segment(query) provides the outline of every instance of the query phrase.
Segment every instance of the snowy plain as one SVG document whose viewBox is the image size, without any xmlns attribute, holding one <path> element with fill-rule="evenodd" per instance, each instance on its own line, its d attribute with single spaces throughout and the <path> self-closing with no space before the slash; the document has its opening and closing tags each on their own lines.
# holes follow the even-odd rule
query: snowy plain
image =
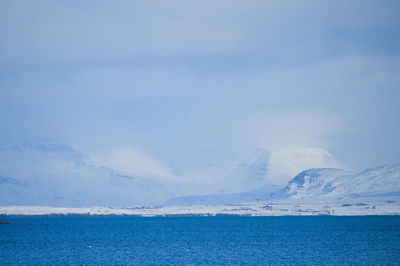
<svg viewBox="0 0 400 266">
<path fill-rule="evenodd" d="M 307 202 L 294 202 L 288 201 L 266 202 L 252 202 L 240 204 L 208 205 L 176 206 L 159 206 L 149 207 L 137 206 L 120 208 L 118 207 L 107 207 L 97 206 L 82 208 L 68 208 L 45 206 L 0 206 L 0 214 L 3 215 L 130 215 L 148 217 L 156 216 L 195 215 L 205 216 L 226 215 L 267 216 L 282 216 L 291 215 L 295 216 L 312 215 L 337 215 L 341 216 L 354 215 L 400 215 L 400 201 L 393 200 L 393 198 L 380 198 L 379 200 L 373 199 L 365 199 L 330 202 L 313 203 Z"/>
</svg>

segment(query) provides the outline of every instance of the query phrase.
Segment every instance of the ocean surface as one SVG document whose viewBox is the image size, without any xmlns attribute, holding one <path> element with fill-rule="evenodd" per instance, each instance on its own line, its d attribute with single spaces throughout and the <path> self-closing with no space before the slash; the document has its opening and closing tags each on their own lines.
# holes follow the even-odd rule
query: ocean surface
<svg viewBox="0 0 400 266">
<path fill-rule="evenodd" d="M 342 217 L 319 216 L 313 217 L 245 217 L 227 216 L 205 217 L 158 217 L 96 216 L 72 216 L 0 217 L 0 222 L 8 222 L 12 224 L 0 224 L 0 264 L 30 264 L 35 265 L 64 264 L 105 264 L 166 265 L 170 264 L 189 265 L 211 264 L 216 265 L 242 264 L 265 265 L 400 265 L 400 216 L 376 216 Z"/>
</svg>

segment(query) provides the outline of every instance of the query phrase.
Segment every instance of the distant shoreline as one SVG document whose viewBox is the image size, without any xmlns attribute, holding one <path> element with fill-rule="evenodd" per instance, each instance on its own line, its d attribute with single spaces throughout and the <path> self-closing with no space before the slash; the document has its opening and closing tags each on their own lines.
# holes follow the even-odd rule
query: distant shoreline
<svg viewBox="0 0 400 266">
<path fill-rule="evenodd" d="M 307 202 L 254 202 L 232 205 L 220 205 L 210 206 L 204 205 L 182 206 L 148 207 L 113 207 L 97 206 L 77 208 L 72 208 L 45 206 L 0 206 L 0 217 L 21 216 L 69 216 L 73 215 L 80 216 L 121 216 L 144 217 L 170 217 L 193 216 L 298 216 L 359 216 L 382 215 L 400 215 L 400 201 L 379 201 L 365 200 L 354 202 L 350 201 L 313 203 Z"/>
<path fill-rule="evenodd" d="M 148 215 L 126 214 L 79 214 L 70 213 L 66 214 L 13 214 L 9 215 L 5 214 L 0 214 L 0 217 L 11 218 L 37 217 L 46 217 L 50 218 L 65 217 L 103 217 L 105 218 L 110 217 L 144 218 L 170 218 L 205 217 L 249 217 L 254 218 L 261 217 L 362 217 L 385 216 L 400 216 L 400 213 L 394 214 L 360 214 L 338 215 L 331 215 L 327 214 L 313 215 L 314 214 L 304 215 L 289 214 L 283 215 L 260 215 L 238 214 L 214 214 L 210 215 L 204 214 L 194 214 L 196 213 L 188 214 L 177 214 L 155 215 L 150 216 Z M 13 223 L 2 222 L 0 225 L 9 224 L 15 224 Z"/>
</svg>

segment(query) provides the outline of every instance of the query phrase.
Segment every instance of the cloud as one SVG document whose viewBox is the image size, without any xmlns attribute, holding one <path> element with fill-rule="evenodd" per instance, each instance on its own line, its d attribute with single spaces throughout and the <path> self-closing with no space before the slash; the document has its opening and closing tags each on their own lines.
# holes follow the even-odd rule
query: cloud
<svg viewBox="0 0 400 266">
<path fill-rule="evenodd" d="M 333 158 L 331 154 L 325 150 L 319 148 L 301 147 L 293 147 L 291 148 L 278 150 L 271 153 L 268 168 L 266 180 L 271 183 L 282 186 L 287 184 L 288 181 L 293 178 L 302 171 L 312 168 L 342 168 L 345 166 Z"/>
<path fill-rule="evenodd" d="M 126 1 L 120 1 L 117 5 L 102 1 L 80 4 L 69 2 L 40 1 L 33 4 L 27 1 L 16 3 L 2 3 L 1 30 L 6 41 L 2 43 L 2 56 L 9 59 L 55 61 L 70 62 L 76 60 L 105 58 L 109 59 L 130 56 L 165 56 L 177 54 L 200 54 L 220 52 L 224 53 L 236 51 L 247 42 L 246 32 L 237 20 L 241 10 L 227 1 L 223 5 L 212 2 L 200 4 L 178 1 L 149 1 L 145 3 Z M 225 7 L 232 7 L 232 15 L 223 14 Z M 9 25 L 13 25 L 13 30 L 8 29 Z"/>
<path fill-rule="evenodd" d="M 110 168 L 120 172 L 135 176 L 139 176 L 144 177 L 155 179 L 160 179 L 166 181 L 170 181 L 177 180 L 176 176 L 172 172 L 172 170 L 168 168 L 163 166 L 158 162 L 152 158 L 142 153 L 135 150 L 125 148 L 121 149 L 114 150 L 107 152 L 104 151 L 98 155 L 89 156 L 89 162 L 96 165 Z"/>
<path fill-rule="evenodd" d="M 398 149 L 397 133 L 399 129 L 397 124 L 399 89 L 398 60 L 378 57 L 350 56 L 300 67 L 284 68 L 261 68 L 256 71 L 245 71 L 241 73 L 197 73 L 181 66 L 161 67 L 150 66 L 146 67 L 94 67 L 64 72 L 60 70 L 55 72 L 41 71 L 8 76 L 1 80 L 3 93 L 0 102 L 0 118 L 6 129 L 0 132 L 5 143 L 10 136 L 41 137 L 56 134 L 73 142 L 104 143 L 117 147 L 142 148 L 160 156 L 159 160 L 186 168 L 192 168 L 218 160 L 223 160 L 247 147 L 262 146 L 272 150 L 296 146 L 319 147 L 331 150 L 339 159 L 358 160 L 361 165 L 366 161 L 366 157 L 379 156 L 375 151 L 385 142 L 385 154 L 395 154 Z M 362 156 L 356 155 L 361 148 L 366 151 Z M 190 110 L 195 110 L 195 115 L 190 116 Z M 375 124 L 381 124 L 378 132 Z M 377 137 L 384 134 L 386 138 Z M 367 152 L 368 145 L 372 151 Z"/>
<path fill-rule="evenodd" d="M 296 112 L 272 112 L 258 115 L 241 122 L 237 130 L 241 136 L 246 136 L 246 139 L 252 141 L 247 145 L 262 146 L 272 150 L 275 150 L 297 146 L 306 146 L 329 147 L 333 144 L 329 140 L 337 134 L 340 134 L 342 129 L 341 120 L 334 115 L 317 110 L 311 110 L 305 111 L 301 110 Z"/>
<path fill-rule="evenodd" d="M 47 136 L 64 137 L 73 142 L 114 143 L 114 147 L 139 147 L 158 155 L 161 161 L 192 167 L 210 161 L 223 160 L 244 147 L 260 145 L 275 149 L 296 146 L 307 146 L 327 148 L 340 159 L 357 160 L 362 164 L 369 158 L 384 158 L 398 156 L 399 110 L 399 30 L 398 1 L 354 1 L 341 5 L 336 1 L 322 1 L 281 2 L 256 0 L 242 1 L 122 1 L 115 3 L 104 1 L 73 2 L 40 0 L 36 1 L 0 1 L 0 90 L 0 121 L 4 129 L 0 134 L 0 141 L 5 143 L 14 138 L 27 138 Z"/>
<path fill-rule="evenodd" d="M 359 45 L 354 36 L 365 36 L 365 30 L 379 32 L 399 22 L 397 14 L 398 4 L 394 1 L 387 1 L 383 4 L 372 1 L 353 1 L 339 6 L 336 1 L 307 1 L 286 3 L 282 2 L 254 0 L 250 1 L 212 1 L 190 2 L 178 0 L 172 1 L 120 1 L 113 3 L 106 1 L 71 2 L 42 0 L 33 2 L 27 1 L 3 1 L 0 5 L 0 31 L 2 35 L 0 54 L 2 61 L 11 64 L 25 63 L 34 64 L 121 59 L 140 57 L 160 57 L 181 55 L 250 54 L 266 55 L 271 58 L 284 58 L 289 61 L 308 60 L 343 51 L 351 52 Z M 382 45 L 386 35 L 374 41 Z M 391 40 L 398 44 L 397 38 Z"/>
</svg>

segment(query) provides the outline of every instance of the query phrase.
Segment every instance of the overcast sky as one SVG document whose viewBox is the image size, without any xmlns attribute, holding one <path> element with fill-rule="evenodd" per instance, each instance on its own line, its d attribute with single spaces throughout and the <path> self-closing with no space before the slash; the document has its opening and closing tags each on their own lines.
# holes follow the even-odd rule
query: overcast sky
<svg viewBox="0 0 400 266">
<path fill-rule="evenodd" d="M 261 146 L 274 150 L 293 147 L 316 147 L 325 149 L 350 168 L 359 169 L 400 160 L 400 1 L 336 1 L 204 1 L 10 1 L 0 1 L 0 144 L 6 145 L 26 139 L 65 139 L 84 150 L 102 147 L 139 150 L 173 168 L 185 169 L 227 159 L 245 149 Z"/>
</svg>

